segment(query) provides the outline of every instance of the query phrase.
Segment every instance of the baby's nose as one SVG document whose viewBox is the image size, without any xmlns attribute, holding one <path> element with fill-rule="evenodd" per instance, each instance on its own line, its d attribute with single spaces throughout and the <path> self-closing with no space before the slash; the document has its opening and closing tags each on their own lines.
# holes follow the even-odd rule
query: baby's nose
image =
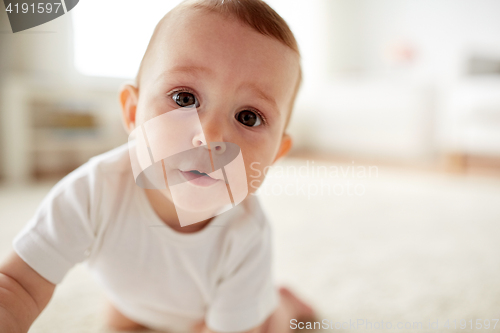
<svg viewBox="0 0 500 333">
<path fill-rule="evenodd" d="M 216 154 L 223 154 L 226 150 L 226 144 L 223 142 L 212 142 L 210 146 L 211 146 L 212 151 Z"/>
<path fill-rule="evenodd" d="M 200 132 L 200 133 L 194 136 L 192 140 L 192 143 L 194 147 L 206 146 L 206 140 L 203 134 L 203 132 Z M 206 148 L 208 148 L 207 146 Z"/>
</svg>

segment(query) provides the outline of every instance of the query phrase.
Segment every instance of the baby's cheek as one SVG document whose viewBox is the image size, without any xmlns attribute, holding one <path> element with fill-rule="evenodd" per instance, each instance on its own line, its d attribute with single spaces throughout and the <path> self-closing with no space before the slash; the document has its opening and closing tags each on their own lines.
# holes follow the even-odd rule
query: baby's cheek
<svg viewBox="0 0 500 333">
<path fill-rule="evenodd" d="M 251 142 L 253 143 L 249 145 L 241 145 L 241 141 L 239 146 L 240 146 L 243 157 L 245 167 L 248 189 L 248 193 L 253 193 L 258 190 L 265 178 L 265 174 L 269 168 L 268 168 L 272 163 L 272 148 L 269 144 Z"/>
<path fill-rule="evenodd" d="M 137 106 L 136 115 L 137 120 L 143 123 L 156 117 L 168 111 L 165 106 L 163 101 L 162 105 L 162 100 L 154 96 L 147 98 L 140 98 Z"/>
<path fill-rule="evenodd" d="M 265 176 L 264 172 L 266 171 L 262 163 L 257 161 L 255 161 L 250 163 L 246 167 L 247 178 L 248 188 L 249 193 L 253 193 L 258 190 L 265 178 Z"/>
</svg>

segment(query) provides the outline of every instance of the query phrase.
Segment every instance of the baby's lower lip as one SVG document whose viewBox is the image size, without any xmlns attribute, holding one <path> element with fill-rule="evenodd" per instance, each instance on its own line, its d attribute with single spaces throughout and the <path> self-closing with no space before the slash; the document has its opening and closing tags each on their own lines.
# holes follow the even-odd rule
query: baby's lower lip
<svg viewBox="0 0 500 333">
<path fill-rule="evenodd" d="M 181 171 L 179 170 L 182 176 L 190 183 L 197 186 L 204 187 L 208 187 L 213 185 L 219 181 L 215 179 L 214 179 L 207 175 L 203 175 L 201 176 L 197 174 L 193 173 L 189 171 Z"/>
</svg>

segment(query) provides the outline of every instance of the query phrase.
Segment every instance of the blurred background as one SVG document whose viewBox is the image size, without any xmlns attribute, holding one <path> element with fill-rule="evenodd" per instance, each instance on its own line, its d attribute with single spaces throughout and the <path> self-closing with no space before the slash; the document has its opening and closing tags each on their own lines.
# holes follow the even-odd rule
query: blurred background
<svg viewBox="0 0 500 333">
<path fill-rule="evenodd" d="M 366 318 L 385 320 L 431 320 L 491 318 L 500 311 L 500 241 L 500 1 L 490 0 L 271 0 L 266 1 L 288 22 L 301 47 L 304 81 L 289 128 L 295 142 L 291 155 L 278 163 L 282 166 L 324 165 L 330 167 L 377 166 L 377 176 L 346 179 L 346 174 L 324 180 L 315 175 L 301 180 L 306 184 L 325 181 L 332 185 L 349 182 L 364 187 L 363 195 L 318 195 L 263 192 L 262 201 L 275 226 L 277 279 L 295 288 L 302 297 L 316 305 L 323 315 L 333 321 Z M 155 25 L 163 15 L 180 1 L 170 0 L 127 1 L 123 0 L 84 0 L 68 14 L 45 24 L 13 35 L 3 5 L 0 24 L 0 256 L 9 252 L 11 240 L 27 221 L 54 182 L 94 156 L 126 142 L 118 101 L 118 89 L 125 81 L 133 79 Z M 61 286 L 46 316 L 39 321 L 33 332 L 56 332 L 50 323 L 65 309 L 65 301 L 77 302 L 84 311 L 65 314 L 67 333 L 77 321 L 94 333 L 100 329 L 97 310 L 90 305 L 99 293 L 82 270 L 77 270 Z M 269 190 L 293 180 L 273 176 L 272 171 L 265 184 Z M 290 207 L 300 207 L 299 212 L 290 212 Z"/>
<path fill-rule="evenodd" d="M 482 166 L 498 167 L 500 158 L 500 5 L 496 0 L 382 1 L 357 0 L 353 1 L 329 0 L 298 1 L 270 0 L 270 4 L 286 19 L 295 34 L 302 52 L 305 77 L 290 130 L 295 138 L 295 152 L 319 152 L 323 155 L 350 157 L 398 163 L 446 165 L 455 168 Z M 140 6 L 117 0 L 98 2 L 88 0 L 79 4 L 77 10 L 46 24 L 15 34 L 11 34 L 5 11 L 1 14 L 2 26 L 1 43 L 2 148 L 0 173 L 5 181 L 22 181 L 32 178 L 66 173 L 96 154 L 124 142 L 126 137 L 121 127 L 117 91 L 125 79 L 133 79 L 154 27 L 158 20 L 179 0 L 149 0 Z M 110 19 L 109 12 L 116 14 Z"/>
</svg>

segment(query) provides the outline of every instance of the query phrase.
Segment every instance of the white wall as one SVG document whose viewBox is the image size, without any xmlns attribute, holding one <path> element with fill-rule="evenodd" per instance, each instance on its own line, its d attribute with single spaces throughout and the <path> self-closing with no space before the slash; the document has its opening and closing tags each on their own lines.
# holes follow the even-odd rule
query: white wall
<svg viewBox="0 0 500 333">
<path fill-rule="evenodd" d="M 327 2 L 330 8 L 332 65 L 333 74 L 352 69 L 377 72 L 394 69 L 395 64 L 390 61 L 390 49 L 398 44 L 405 43 L 416 50 L 415 62 L 407 69 L 419 78 L 429 80 L 443 80 L 456 79 L 463 74 L 463 62 L 472 51 L 500 53 L 500 1 L 494 0 L 332 0 Z"/>
</svg>

